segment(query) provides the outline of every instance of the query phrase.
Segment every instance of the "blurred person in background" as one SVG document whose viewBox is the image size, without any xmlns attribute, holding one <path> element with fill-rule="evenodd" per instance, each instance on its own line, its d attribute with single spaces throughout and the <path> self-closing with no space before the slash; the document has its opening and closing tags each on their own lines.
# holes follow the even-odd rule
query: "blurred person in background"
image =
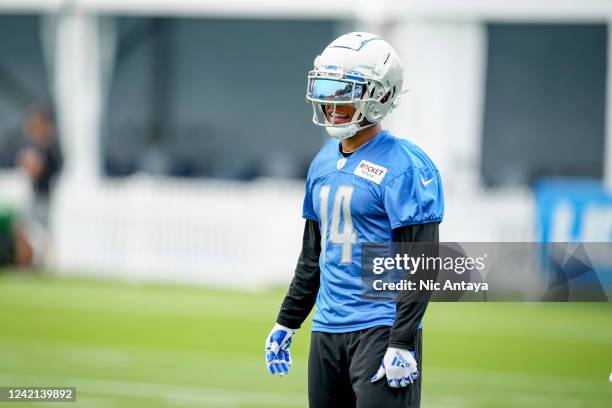
<svg viewBox="0 0 612 408">
<path fill-rule="evenodd" d="M 31 214 L 32 218 L 47 228 L 49 219 L 49 205 L 52 192 L 53 184 L 62 167 L 62 155 L 56 138 L 54 118 L 51 109 L 44 107 L 36 107 L 29 110 L 26 114 L 23 125 L 23 130 L 25 142 L 25 147 L 18 153 L 17 164 L 31 179 L 34 198 Z"/>
<path fill-rule="evenodd" d="M 430 294 L 407 290 L 392 298 L 372 299 L 362 297 L 361 242 L 399 242 L 400 251 L 412 251 L 415 242 L 437 243 L 439 239 L 438 226 L 444 216 L 443 193 L 439 172 L 427 155 L 417 146 L 382 129 L 380 122 L 399 102 L 403 80 L 403 67 L 393 48 L 380 37 L 366 33 L 350 33 L 337 38 L 315 59 L 314 68 L 308 75 L 307 98 L 313 106 L 313 122 L 325 128 L 332 138 L 324 145 L 311 164 L 307 177 L 303 213 L 306 221 L 302 249 L 294 276 L 273 328 L 267 338 L 265 350 L 269 373 L 283 376 L 291 364 L 289 349 L 292 338 L 315 305 L 308 368 L 308 391 L 310 408 L 353 407 L 419 407 L 421 390 L 422 321 Z M 438 245 L 429 245 L 430 251 Z"/>
<path fill-rule="evenodd" d="M 44 262 L 49 242 L 49 217 L 51 197 L 54 183 L 62 167 L 62 157 L 60 147 L 56 137 L 56 129 L 54 117 L 51 108 L 44 106 L 37 106 L 28 110 L 24 118 L 23 126 L 24 146 L 17 154 L 16 163 L 30 178 L 32 185 L 33 198 L 26 222 L 28 234 L 34 250 L 34 264 L 40 264 Z"/>
</svg>

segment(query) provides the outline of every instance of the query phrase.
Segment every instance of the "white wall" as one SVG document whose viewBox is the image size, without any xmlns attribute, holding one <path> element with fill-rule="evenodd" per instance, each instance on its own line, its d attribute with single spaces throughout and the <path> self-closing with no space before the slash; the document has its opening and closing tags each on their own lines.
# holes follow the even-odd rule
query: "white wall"
<svg viewBox="0 0 612 408">
<path fill-rule="evenodd" d="M 446 201 L 446 216 L 441 228 L 441 239 L 445 241 L 531 241 L 534 237 L 532 232 L 534 223 L 531 194 L 527 188 L 502 189 L 485 191 L 481 186 L 480 173 L 480 154 L 486 60 L 486 33 L 484 25 L 478 21 L 407 18 L 388 29 L 385 35 L 403 58 L 405 70 L 405 81 L 404 88 L 410 91 L 403 96 L 400 107 L 385 121 L 385 125 L 398 135 L 411 140 L 424 149 L 439 167 L 443 178 Z"/>
</svg>

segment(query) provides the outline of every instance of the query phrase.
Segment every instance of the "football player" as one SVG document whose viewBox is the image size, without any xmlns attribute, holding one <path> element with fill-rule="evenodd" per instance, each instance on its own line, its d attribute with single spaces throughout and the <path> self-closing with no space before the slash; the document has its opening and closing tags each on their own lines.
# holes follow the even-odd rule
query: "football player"
<svg viewBox="0 0 612 408">
<path fill-rule="evenodd" d="M 413 300 L 408 290 L 387 301 L 367 300 L 362 295 L 360 244 L 370 242 L 438 242 L 438 226 L 443 217 L 443 193 L 439 172 L 428 156 L 417 146 L 382 129 L 381 120 L 398 105 L 403 83 L 403 67 L 395 51 L 385 40 L 373 34 L 357 32 L 343 35 L 327 46 L 314 62 L 314 69 L 308 73 L 307 100 L 312 104 L 314 124 L 325 128 L 331 137 L 314 159 L 308 171 L 303 209 L 305 224 L 302 249 L 295 273 L 273 328 L 266 340 L 266 360 L 270 374 L 285 375 L 291 366 L 290 347 L 292 338 L 315 305 L 308 368 L 309 407 L 418 407 L 420 403 L 421 339 L 421 322 L 427 306 L 427 299 Z"/>
</svg>

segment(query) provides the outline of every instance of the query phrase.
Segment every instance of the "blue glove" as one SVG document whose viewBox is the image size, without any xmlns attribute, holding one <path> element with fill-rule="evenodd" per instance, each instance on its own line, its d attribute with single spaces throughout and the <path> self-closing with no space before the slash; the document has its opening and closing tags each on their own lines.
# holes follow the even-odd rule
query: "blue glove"
<svg viewBox="0 0 612 408">
<path fill-rule="evenodd" d="M 415 381 L 419 375 L 416 361 L 414 357 L 414 353 L 404 349 L 389 347 L 384 356 L 380 367 L 376 374 L 371 379 L 372 384 L 386 376 L 388 385 L 393 388 L 405 387 Z"/>
<path fill-rule="evenodd" d="M 268 370 L 272 375 L 277 374 L 282 377 L 283 375 L 287 374 L 292 363 L 289 349 L 291 342 L 296 330 L 285 327 L 277 323 L 273 328 L 267 338 L 265 344 L 265 353 Z"/>
</svg>

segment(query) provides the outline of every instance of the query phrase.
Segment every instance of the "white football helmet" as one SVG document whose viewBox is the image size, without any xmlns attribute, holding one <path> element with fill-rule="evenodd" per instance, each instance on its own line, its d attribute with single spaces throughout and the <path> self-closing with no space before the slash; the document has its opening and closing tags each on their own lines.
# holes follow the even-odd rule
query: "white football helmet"
<svg viewBox="0 0 612 408">
<path fill-rule="evenodd" d="M 336 139 L 343 139 L 351 137 L 361 130 L 380 122 L 391 110 L 399 105 L 399 97 L 402 92 L 403 74 L 403 67 L 399 58 L 391 46 L 382 38 L 372 34 L 363 32 L 353 32 L 341 36 L 328 45 L 321 55 L 317 56 L 314 61 L 314 69 L 309 72 L 306 98 L 313 106 L 313 122 L 319 126 L 324 126 L 329 134 Z M 337 105 L 354 105 L 356 112 L 349 122 L 336 123 L 336 109 Z M 328 120 L 325 107 L 333 104 L 332 121 Z"/>
</svg>

